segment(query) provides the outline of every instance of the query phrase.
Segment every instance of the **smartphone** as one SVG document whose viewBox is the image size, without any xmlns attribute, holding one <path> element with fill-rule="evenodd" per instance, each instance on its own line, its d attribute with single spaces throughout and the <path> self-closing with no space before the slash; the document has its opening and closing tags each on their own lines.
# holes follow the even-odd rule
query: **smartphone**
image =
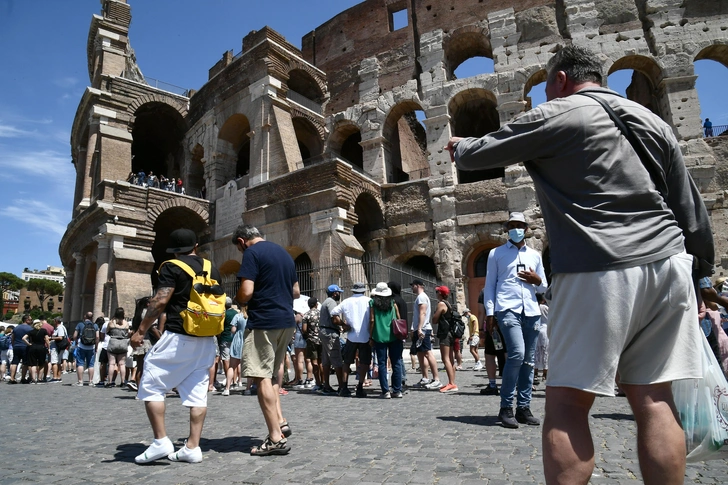
<svg viewBox="0 0 728 485">
<path fill-rule="evenodd" d="M 516 267 L 517 273 L 519 273 L 526 270 L 526 268 L 525 264 L 520 264 L 519 262 Z"/>
</svg>

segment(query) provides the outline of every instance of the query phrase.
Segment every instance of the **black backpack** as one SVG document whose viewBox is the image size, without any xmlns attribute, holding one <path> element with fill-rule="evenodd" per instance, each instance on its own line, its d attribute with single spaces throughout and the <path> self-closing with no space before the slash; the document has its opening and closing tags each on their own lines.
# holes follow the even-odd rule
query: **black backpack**
<svg viewBox="0 0 728 485">
<path fill-rule="evenodd" d="M 458 339 L 462 338 L 465 332 L 465 325 L 462 319 L 462 315 L 456 310 L 451 307 L 449 303 L 446 302 L 449 310 L 449 323 L 450 331 L 454 338 Z"/>
<path fill-rule="evenodd" d="M 4 334 L 0 336 L 0 350 L 7 350 L 9 349 L 10 341 L 10 337 Z"/>
<path fill-rule="evenodd" d="M 96 345 L 96 331 L 94 327 L 94 323 L 87 320 L 84 324 L 81 334 L 80 340 L 83 345 L 92 346 Z"/>
</svg>

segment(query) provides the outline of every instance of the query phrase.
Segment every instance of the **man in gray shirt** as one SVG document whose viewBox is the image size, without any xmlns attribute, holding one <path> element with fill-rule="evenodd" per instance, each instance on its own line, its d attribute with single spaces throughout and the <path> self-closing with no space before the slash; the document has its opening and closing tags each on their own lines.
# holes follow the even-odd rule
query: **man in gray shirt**
<svg viewBox="0 0 728 485">
<path fill-rule="evenodd" d="M 686 251 L 696 257 L 699 276 L 712 274 L 714 248 L 709 218 L 697 188 L 688 175 L 679 146 L 670 126 L 645 108 L 601 87 L 602 75 L 597 55 L 584 48 L 570 45 L 557 52 L 547 65 L 546 102 L 480 139 L 452 137 L 446 147 L 460 170 L 488 169 L 522 162 L 534 181 L 551 246 L 552 277 L 550 315 L 550 364 L 543 437 L 546 483 L 587 484 L 594 466 L 594 450 L 588 423 L 589 411 L 596 395 L 613 395 L 614 378 L 618 372 L 636 419 L 641 470 L 646 483 L 676 484 L 684 481 L 686 449 L 671 390 L 671 380 L 701 377 L 696 302 L 691 276 L 693 259 Z M 609 105 L 636 136 L 646 155 L 641 158 L 601 104 L 584 94 L 595 96 Z M 646 166 L 654 166 L 654 180 Z"/>
</svg>

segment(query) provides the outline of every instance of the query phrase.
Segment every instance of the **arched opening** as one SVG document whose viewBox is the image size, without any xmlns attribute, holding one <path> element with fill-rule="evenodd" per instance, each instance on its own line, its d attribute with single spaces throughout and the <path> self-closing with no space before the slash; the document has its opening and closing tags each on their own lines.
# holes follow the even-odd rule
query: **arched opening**
<svg viewBox="0 0 728 485">
<path fill-rule="evenodd" d="M 198 242 L 209 226 L 195 211 L 186 207 L 172 207 L 162 212 L 157 218 L 154 225 L 155 238 L 152 247 L 152 255 L 154 259 L 154 267 L 151 274 L 152 286 L 156 289 L 158 282 L 158 270 L 160 265 L 165 261 L 174 257 L 173 254 L 169 254 L 165 251 L 169 246 L 169 236 L 175 229 L 185 228 L 189 229 L 196 233 L 198 237 Z"/>
<path fill-rule="evenodd" d="M 434 260 L 430 257 L 423 255 L 416 255 L 406 260 L 404 265 L 414 269 L 426 275 L 430 276 L 433 280 L 437 278 L 437 269 Z"/>
<path fill-rule="evenodd" d="M 323 144 L 318 131 L 312 122 L 304 118 L 298 117 L 294 117 L 292 121 L 304 166 L 308 165 L 311 158 L 315 157 L 321 154 L 323 150 Z"/>
<path fill-rule="evenodd" d="M 703 137 L 714 137 L 728 134 L 728 97 L 723 95 L 725 81 L 728 64 L 728 45 L 713 45 L 702 49 L 695 59 L 694 67 L 697 79 L 695 84 L 701 107 L 701 121 L 703 125 Z"/>
<path fill-rule="evenodd" d="M 396 183 L 428 177 L 430 173 L 427 155 L 427 145 L 426 130 L 421 120 L 425 118 L 425 114 L 417 102 L 411 101 L 405 101 L 394 106 L 390 111 L 386 119 L 383 131 L 384 138 L 389 142 L 385 151 L 385 162 L 387 169 L 387 180 L 392 183 Z"/>
<path fill-rule="evenodd" d="M 635 55 L 621 58 L 610 67 L 607 79 L 608 87 L 627 98 L 644 106 L 657 115 L 661 117 L 659 109 L 660 102 L 656 88 L 661 76 L 661 70 L 658 64 L 653 60 L 644 56 Z"/>
<path fill-rule="evenodd" d="M 499 114 L 496 108 L 497 104 L 495 96 L 489 91 L 483 89 L 476 88 L 463 91 L 454 96 L 450 102 L 448 107 L 451 118 L 452 135 L 460 137 L 481 137 L 489 133 L 496 131 L 500 128 Z M 505 173 L 504 167 L 491 169 L 472 171 L 458 171 L 459 183 L 470 183 L 485 180 L 502 178 Z"/>
<path fill-rule="evenodd" d="M 348 162 L 353 166 L 363 171 L 364 167 L 363 158 L 363 150 L 361 146 L 361 133 L 358 127 L 352 123 L 346 123 L 339 126 L 332 135 L 330 141 L 330 150 Z"/>
<path fill-rule="evenodd" d="M 384 218 L 380 207 L 374 196 L 368 193 L 361 193 L 356 200 L 354 210 L 359 220 L 353 229 L 353 233 L 362 246 L 366 248 L 368 240 L 371 240 L 371 232 L 384 228 Z"/>
<path fill-rule="evenodd" d="M 484 288 L 487 271 L 487 258 L 494 246 L 485 246 L 476 249 L 469 257 L 466 268 L 466 273 L 468 276 L 468 286 L 467 303 L 469 308 L 476 314 L 478 306 L 478 298 L 480 293 Z"/>
<path fill-rule="evenodd" d="M 471 77 L 479 74 L 494 73 L 494 68 L 492 49 L 490 42 L 486 34 L 481 29 L 466 28 L 454 32 L 445 43 L 445 66 L 449 80 Z"/>
<path fill-rule="evenodd" d="M 191 159 L 186 179 L 186 194 L 195 197 L 202 198 L 206 198 L 204 179 L 204 165 L 203 161 L 204 157 L 204 149 L 198 142 L 191 151 Z"/>
<path fill-rule="evenodd" d="M 524 99 L 526 102 L 525 110 L 527 111 L 545 102 L 546 102 L 545 85 L 546 85 L 547 71 L 542 69 L 531 76 L 524 86 Z"/>
<path fill-rule="evenodd" d="M 289 73 L 289 78 L 287 82 L 290 94 L 291 91 L 319 105 L 323 102 L 323 93 L 315 79 L 306 71 L 301 69 L 292 69 Z M 289 99 L 290 99 L 297 103 L 296 97 L 289 95 Z"/>
<path fill-rule="evenodd" d="M 307 296 L 311 297 L 315 296 L 314 292 L 316 288 L 315 287 L 313 271 L 313 265 L 312 261 L 307 253 L 303 251 L 294 261 L 294 263 L 298 278 L 300 293 Z"/>
<path fill-rule="evenodd" d="M 221 178 L 218 178 L 217 188 L 227 183 L 228 181 L 249 175 L 251 158 L 250 151 L 250 139 L 249 134 L 251 130 L 249 122 L 246 116 L 242 114 L 234 114 L 226 121 L 218 133 L 217 156 L 223 160 L 222 169 Z"/>
<path fill-rule="evenodd" d="M 135 118 L 132 133 L 132 170 L 135 174 L 143 171 L 147 176 L 153 173 L 155 176 L 176 177 L 181 176 L 183 153 L 182 140 L 187 128 L 184 119 L 177 110 L 166 104 L 158 102 L 150 102 L 139 107 L 134 114 Z"/>
</svg>

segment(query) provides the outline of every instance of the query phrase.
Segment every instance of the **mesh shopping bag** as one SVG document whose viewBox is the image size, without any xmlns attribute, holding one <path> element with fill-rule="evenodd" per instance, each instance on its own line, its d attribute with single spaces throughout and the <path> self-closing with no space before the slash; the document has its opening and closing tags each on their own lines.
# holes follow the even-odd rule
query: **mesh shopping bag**
<svg viewBox="0 0 728 485">
<path fill-rule="evenodd" d="M 686 379 L 672 382 L 672 389 L 675 402 L 682 424 L 686 440 L 687 462 L 694 462 L 715 459 L 723 459 L 728 458 L 728 384 L 722 370 L 705 338 L 703 338 L 701 351 L 703 356 L 703 377 L 699 379 Z"/>
</svg>

